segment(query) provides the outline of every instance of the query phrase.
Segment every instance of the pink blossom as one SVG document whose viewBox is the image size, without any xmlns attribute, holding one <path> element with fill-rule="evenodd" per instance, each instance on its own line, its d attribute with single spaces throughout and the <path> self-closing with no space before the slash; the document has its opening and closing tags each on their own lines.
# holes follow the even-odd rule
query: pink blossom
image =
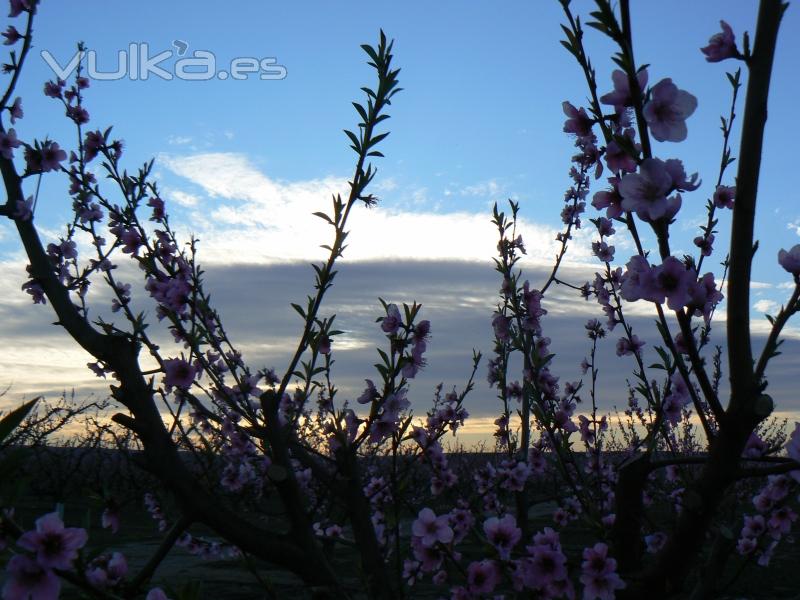
<svg viewBox="0 0 800 600">
<path fill-rule="evenodd" d="M 88 111 L 80 105 L 76 105 L 67 107 L 66 111 L 66 115 L 74 122 L 79 125 L 85 124 L 89 122 L 90 118 Z"/>
<path fill-rule="evenodd" d="M 623 214 L 624 210 L 622 206 L 623 199 L 618 190 L 618 185 L 621 179 L 615 176 L 608 179 L 612 187 L 610 190 L 601 191 L 594 194 L 592 202 L 592 206 L 599 210 L 606 208 L 606 217 L 610 219 L 617 218 Z"/>
<path fill-rule="evenodd" d="M 701 52 L 706 55 L 707 62 L 718 62 L 728 58 L 735 58 L 739 56 L 739 52 L 736 46 L 735 36 L 729 24 L 721 19 L 720 24 L 722 31 L 713 35 L 710 39 L 708 46 L 701 48 Z"/>
<path fill-rule="evenodd" d="M 762 491 L 762 492 L 753 497 L 753 504 L 756 509 L 760 512 L 764 513 L 772 509 L 775 503 L 775 501 L 767 494 Z"/>
<path fill-rule="evenodd" d="M 33 297 L 31 298 L 35 304 L 46 304 L 46 297 L 43 289 L 40 283 L 35 280 L 30 280 L 21 285 L 21 289 Z"/>
<path fill-rule="evenodd" d="M 22 102 L 20 97 L 16 97 L 12 105 L 9 109 L 11 117 L 11 123 L 15 124 L 17 119 L 23 118 L 24 114 L 22 107 Z"/>
<path fill-rule="evenodd" d="M 16 202 L 15 212 L 11 214 L 13 218 L 22 221 L 27 221 L 31 219 L 33 215 L 32 208 L 33 210 L 33 195 L 24 200 L 18 199 Z"/>
<path fill-rule="evenodd" d="M 13 45 L 24 36 L 12 25 L 10 25 L 5 32 L 2 32 L 2 36 L 6 38 L 3 45 Z"/>
<path fill-rule="evenodd" d="M 768 448 L 766 443 L 754 431 L 749 437 L 742 455 L 748 458 L 758 458 L 764 455 Z"/>
<path fill-rule="evenodd" d="M 419 371 L 419 370 L 425 366 L 426 361 L 423 357 L 426 347 L 425 342 L 419 341 L 414 346 L 411 353 L 405 357 L 406 361 L 402 369 L 402 375 L 408 379 L 413 379 Z"/>
<path fill-rule="evenodd" d="M 84 158 L 87 163 L 94 159 L 105 144 L 105 139 L 102 133 L 99 131 L 90 131 L 86 134 L 83 146 L 84 152 Z"/>
<path fill-rule="evenodd" d="M 516 525 L 516 521 L 512 515 L 506 514 L 502 518 L 492 517 L 488 519 L 484 522 L 483 529 L 488 540 L 495 548 L 502 559 L 508 560 L 512 549 L 520 541 L 522 532 Z"/>
<path fill-rule="evenodd" d="M 606 164 L 610 170 L 616 173 L 623 172 L 635 172 L 637 165 L 636 158 L 629 153 L 615 138 L 608 143 L 606 148 L 605 155 Z M 634 143 L 634 131 L 631 127 L 624 131 L 624 137 L 638 153 L 641 149 L 641 145 Z"/>
<path fill-rule="evenodd" d="M 631 355 L 632 354 L 638 355 L 645 342 L 641 341 L 635 333 L 629 338 L 625 337 L 618 339 L 616 346 L 616 352 L 617 356 Z"/>
<path fill-rule="evenodd" d="M 685 140 L 687 135 L 686 119 L 693 114 L 697 106 L 697 99 L 689 93 L 678 88 L 669 77 L 658 82 L 651 90 L 651 99 L 644 105 L 643 114 L 653 136 L 658 141 L 668 141 L 679 142 Z"/>
<path fill-rule="evenodd" d="M 600 97 L 600 103 L 613 105 L 618 113 L 622 112 L 624 108 L 633 105 L 629 83 L 629 79 L 627 74 L 619 69 L 612 72 L 612 80 L 614 87 L 614 91 Z M 648 75 L 646 69 L 642 69 L 637 74 L 637 78 L 640 90 L 643 90 L 647 83 L 648 79 Z"/>
<path fill-rule="evenodd" d="M 693 241 L 694 245 L 698 247 L 701 251 L 701 255 L 707 257 L 712 255 L 713 249 L 713 243 L 716 237 L 712 234 L 708 234 L 707 236 L 699 236 L 695 237 Z"/>
<path fill-rule="evenodd" d="M 137 256 L 139 251 L 143 244 L 142 236 L 134 229 L 129 229 L 124 231 L 120 234 L 119 239 L 122 245 L 122 252 L 133 256 Z"/>
<path fill-rule="evenodd" d="M 602 262 L 612 262 L 614 259 L 615 246 L 610 245 L 603 241 L 592 242 L 592 250 L 595 256 Z"/>
<path fill-rule="evenodd" d="M 44 94 L 48 97 L 52 98 L 57 99 L 62 97 L 62 91 L 65 84 L 63 80 L 59 79 L 56 81 L 47 81 L 44 85 Z"/>
<path fill-rule="evenodd" d="M 412 537 L 411 545 L 415 559 L 420 562 L 419 567 L 423 572 L 432 572 L 440 567 L 444 559 L 444 555 L 440 548 L 433 546 L 427 546 L 423 545 L 420 538 L 416 537 Z"/>
<path fill-rule="evenodd" d="M 712 310 L 721 302 L 724 296 L 716 287 L 713 273 L 705 273 L 699 280 L 692 280 L 689 284 L 689 294 L 690 298 L 687 304 L 687 312 L 697 316 L 703 316 L 706 320 L 710 319 Z"/>
<path fill-rule="evenodd" d="M 86 576 L 90 583 L 96 588 L 103 589 L 117 585 L 126 575 L 128 571 L 127 561 L 124 555 L 115 551 L 112 555 L 102 554 L 90 562 L 86 572 Z"/>
<path fill-rule="evenodd" d="M 644 537 L 647 550 L 647 552 L 654 554 L 660 551 L 664 545 L 667 539 L 667 535 L 663 532 L 656 532 L 650 535 Z"/>
<path fill-rule="evenodd" d="M 563 131 L 566 133 L 574 134 L 580 138 L 590 135 L 592 131 L 592 126 L 594 122 L 587 114 L 584 108 L 578 109 L 570 103 L 566 101 L 562 103 L 563 112 L 568 118 L 564 125 Z"/>
<path fill-rule="evenodd" d="M 582 573 L 580 579 L 584 586 L 584 600 L 614 600 L 616 591 L 627 586 L 616 573 L 616 560 L 608 557 L 608 546 L 603 543 L 598 543 L 592 548 L 585 548 L 583 554 Z"/>
<path fill-rule="evenodd" d="M 426 507 L 419 511 L 418 518 L 412 523 L 412 534 L 419 540 L 423 547 L 431 547 L 437 543 L 447 544 L 451 542 L 453 538 L 453 531 L 448 522 L 448 515 L 437 516 L 432 509 Z"/>
<path fill-rule="evenodd" d="M 317 348 L 320 354 L 325 355 L 329 355 L 331 352 L 331 345 L 332 341 L 330 337 L 325 334 L 321 334 L 318 339 Z"/>
<path fill-rule="evenodd" d="M 45 172 L 60 169 L 60 163 L 67 159 L 66 151 L 62 150 L 57 142 L 46 141 L 42 144 L 41 151 L 41 170 Z"/>
<path fill-rule="evenodd" d="M 652 158 L 647 158 L 641 164 L 638 173 L 628 173 L 621 180 L 618 187 L 622 200 L 621 207 L 626 211 L 635 211 L 640 218 L 650 221 L 656 220 L 664 216 L 667 211 L 667 196 L 673 188 L 673 180 L 663 160 Z"/>
<path fill-rule="evenodd" d="M 50 513 L 36 520 L 36 530 L 23 533 L 17 542 L 19 546 L 36 553 L 37 562 L 45 569 L 59 569 L 68 570 L 78 555 L 78 550 L 84 546 L 88 538 L 86 531 L 80 528 L 66 528 L 57 513 Z"/>
<path fill-rule="evenodd" d="M 677 425 L 680 419 L 683 407 L 690 401 L 689 387 L 680 372 L 676 370 L 670 378 L 671 385 L 669 394 L 664 398 L 663 407 L 663 411 L 666 419 L 673 425 Z"/>
<path fill-rule="evenodd" d="M 793 522 L 797 520 L 798 516 L 789 506 L 782 506 L 772 512 L 767 523 L 770 531 L 770 535 L 775 539 L 780 539 L 780 537 L 789 533 Z"/>
<path fill-rule="evenodd" d="M 614 235 L 615 231 L 613 226 L 613 222 L 609 219 L 604 217 L 600 217 L 592 220 L 595 224 L 599 234 L 602 237 L 608 237 Z"/>
<path fill-rule="evenodd" d="M 699 175 L 695 172 L 691 177 L 687 177 L 685 169 L 681 160 L 672 158 L 664 161 L 664 165 L 672 180 L 672 187 L 678 191 L 693 191 L 699 188 L 701 183 L 698 179 Z"/>
<path fill-rule="evenodd" d="M 10 8 L 9 17 L 13 18 L 19 16 L 23 11 L 27 11 L 31 9 L 31 0 L 10 0 Z"/>
<path fill-rule="evenodd" d="M 101 527 L 110 529 L 112 533 L 117 533 L 120 522 L 120 515 L 119 508 L 114 502 L 105 508 L 101 516 Z"/>
<path fill-rule="evenodd" d="M 496 337 L 501 341 L 505 342 L 510 340 L 510 331 L 511 319 L 499 312 L 495 312 L 492 321 L 492 326 Z"/>
<path fill-rule="evenodd" d="M 527 549 L 531 554 L 529 580 L 526 584 L 530 587 L 539 588 L 545 587 L 552 582 L 567 578 L 566 558 L 560 548 L 554 548 L 550 545 L 537 544 L 534 546 L 528 546 Z"/>
<path fill-rule="evenodd" d="M 60 589 L 60 581 L 53 571 L 44 567 L 32 558 L 24 554 L 15 554 L 9 561 L 7 565 L 8 578 L 3 589 L 3 600 L 28 600 L 32 598 L 39 600 L 55 600 L 59 597 Z"/>
<path fill-rule="evenodd" d="M 717 208 L 724 208 L 733 209 L 736 192 L 736 186 L 730 186 L 718 185 L 713 195 L 713 202 Z"/>
<path fill-rule="evenodd" d="M 467 571 L 467 580 L 469 591 L 475 594 L 488 594 L 492 592 L 499 582 L 500 575 L 494 561 L 486 559 L 479 562 L 476 561 L 469 564 Z"/>
<path fill-rule="evenodd" d="M 165 386 L 169 388 L 174 387 L 181 389 L 188 389 L 192 384 L 196 376 L 197 371 L 192 364 L 181 358 L 168 359 L 164 361 L 164 370 L 165 374 L 164 381 Z"/>
<path fill-rule="evenodd" d="M 356 401 L 360 404 L 368 404 L 377 399 L 379 395 L 377 390 L 372 380 L 368 379 L 365 380 L 367 387 L 361 395 Z"/>
<path fill-rule="evenodd" d="M 689 271 L 681 261 L 669 255 L 662 264 L 654 269 L 654 280 L 658 296 L 662 298 L 666 297 L 668 307 L 672 310 L 679 310 L 688 304 L 690 300 L 690 286 L 694 281 L 693 272 Z M 660 304 L 664 300 L 655 300 Z"/>
<path fill-rule="evenodd" d="M 163 222 L 166 216 L 165 211 L 165 202 L 160 198 L 156 196 L 150 198 L 148 202 L 148 206 L 152 207 L 153 211 L 150 220 L 157 222 Z"/>
<path fill-rule="evenodd" d="M 768 566 L 770 562 L 778 542 L 777 540 L 773 540 L 772 542 L 768 544 L 766 548 L 760 553 L 757 563 L 759 566 L 766 567 Z"/>
<path fill-rule="evenodd" d="M 624 299 L 631 302 L 641 299 L 650 299 L 649 292 L 653 287 L 653 282 L 654 278 L 653 269 L 649 264 L 646 258 L 639 255 L 634 255 L 626 265 L 626 269 L 622 276 L 620 287 L 621 294 Z"/>
<path fill-rule="evenodd" d="M 778 254 L 778 262 L 785 270 L 795 276 L 800 275 L 800 243 L 791 248 L 788 252 L 784 249 L 781 249 Z"/>
<path fill-rule="evenodd" d="M 785 446 L 788 456 L 796 462 L 796 463 L 800 463 L 800 426 L 800 422 L 795 422 L 795 428 L 791 434 L 789 440 Z M 790 476 L 797 481 L 800 482 L 800 464 L 799 464 L 797 468 L 789 473 Z"/>
<path fill-rule="evenodd" d="M 737 545 L 737 551 L 740 555 L 745 556 L 750 554 L 756 549 L 757 545 L 757 541 L 752 538 L 739 538 Z"/>
<path fill-rule="evenodd" d="M 157 587 L 150 590 L 147 595 L 145 600 L 170 600 L 166 594 L 162 589 Z"/>
<path fill-rule="evenodd" d="M 13 149 L 20 147 L 20 142 L 17 138 L 15 129 L 11 127 L 6 134 L 6 132 L 0 131 L 0 155 L 9 160 L 13 158 Z"/>
<path fill-rule="evenodd" d="M 744 525 L 740 535 L 745 538 L 757 538 L 766 531 L 766 523 L 763 515 L 753 515 L 755 516 L 745 515 L 744 518 Z"/>
<path fill-rule="evenodd" d="M 414 336 L 413 340 L 414 344 L 424 343 L 428 340 L 430 333 L 431 325 L 429 320 L 420 320 L 414 327 Z"/>
<path fill-rule="evenodd" d="M 400 312 L 396 304 L 389 304 L 386 309 L 387 315 L 382 319 L 381 328 L 385 333 L 392 335 L 396 334 L 402 322 Z"/>
</svg>

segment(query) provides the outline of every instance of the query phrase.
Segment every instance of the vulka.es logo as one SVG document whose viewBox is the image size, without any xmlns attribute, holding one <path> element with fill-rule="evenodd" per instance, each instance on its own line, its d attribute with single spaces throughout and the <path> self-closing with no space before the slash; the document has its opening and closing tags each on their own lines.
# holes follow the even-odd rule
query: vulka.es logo
<svg viewBox="0 0 800 600">
<path fill-rule="evenodd" d="M 239 57 L 231 59 L 226 69 L 218 69 L 216 56 L 212 52 L 205 50 L 194 50 L 187 54 L 189 44 L 181 40 L 174 40 L 173 45 L 177 51 L 167 50 L 151 55 L 150 45 L 146 42 L 128 44 L 128 48 L 117 52 L 116 64 L 109 64 L 107 58 L 101 67 L 98 53 L 93 49 L 77 50 L 65 64 L 56 59 L 50 51 L 46 50 L 40 52 L 41 57 L 59 79 L 67 80 L 85 58 L 86 76 L 91 79 L 111 81 L 125 79 L 146 81 L 152 76 L 167 80 L 177 79 L 182 80 L 207 81 L 213 79 L 228 80 L 245 80 L 254 75 L 263 80 L 283 80 L 287 75 L 286 67 L 277 63 L 277 58 L 271 57 L 258 58 L 252 57 Z"/>
</svg>

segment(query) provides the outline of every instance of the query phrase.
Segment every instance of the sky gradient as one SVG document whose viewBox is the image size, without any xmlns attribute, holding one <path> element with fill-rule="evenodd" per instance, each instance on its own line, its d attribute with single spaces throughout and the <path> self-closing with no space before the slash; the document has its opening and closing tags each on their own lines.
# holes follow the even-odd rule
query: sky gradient
<svg viewBox="0 0 800 600">
<path fill-rule="evenodd" d="M 219 311 L 252 367 L 285 365 L 301 325 L 288 304 L 303 299 L 314 283 L 308 261 L 322 258 L 329 231 L 311 212 L 328 209 L 332 193 L 345 193 L 355 158 L 341 129 L 356 127 L 351 101 L 361 99 L 360 86 L 374 83 L 359 44 L 375 43 L 380 27 L 393 39 L 402 92 L 395 97 L 373 191 L 381 200 L 376 209 L 355 211 L 347 251 L 327 307 L 347 333 L 334 344 L 337 380 L 345 398 L 360 392 L 383 338 L 374 321 L 380 314 L 379 296 L 391 302 L 420 302 L 434 329 L 427 365 L 409 394 L 418 412 L 424 412 L 436 383 L 461 386 L 468 375 L 472 348 L 491 352 L 491 318 L 499 282 L 491 263 L 497 239 L 489 219 L 492 203 L 519 200 L 528 255 L 521 265 L 535 286 L 553 257 L 573 141 L 562 132 L 564 99 L 580 107 L 587 92 L 575 60 L 560 46 L 562 14 L 559 2 L 324 3 L 243 3 L 235 10 L 219 2 L 117 3 L 96 0 L 74 3 L 43 1 L 34 34 L 35 48 L 19 86 L 26 117 L 15 126 L 21 139 L 49 136 L 68 148 L 75 135 L 57 103 L 42 94 L 42 84 L 54 77 L 40 51 L 66 65 L 80 39 L 95 53 L 99 70 L 114 71 L 119 52 L 146 41 L 152 55 L 188 44 L 187 52 L 210 51 L 221 68 L 237 58 L 271 59 L 286 71 L 285 79 L 137 80 L 93 81 L 85 102 L 95 128 L 113 127 L 125 143 L 126 164 L 131 169 L 152 157 L 172 221 L 186 240 L 192 232 L 201 239 L 200 254 Z M 650 84 L 668 76 L 699 99 L 686 142 L 655 144 L 656 156 L 682 159 L 688 173 L 698 171 L 705 184 L 686 195 L 672 238 L 674 256 L 690 252 L 717 175 L 721 142 L 719 115 L 727 114 L 731 92 L 724 73 L 738 66 L 731 61 L 709 65 L 699 51 L 725 18 L 741 41 L 744 29 L 754 30 L 757 4 L 749 2 L 632 3 L 637 61 L 650 64 Z M 789 296 L 790 277 L 777 265 L 777 252 L 800 242 L 800 208 L 786 177 L 796 169 L 793 149 L 800 131 L 795 114 L 800 62 L 800 13 L 791 5 L 784 19 L 774 71 L 760 191 L 753 295 L 754 333 L 766 335 L 765 311 L 774 311 Z M 12 385 L 0 408 L 27 397 L 77 388 L 79 394 L 104 393 L 108 386 L 84 367 L 89 358 L 53 325 L 51 307 L 33 306 L 21 290 L 25 262 L 9 222 L 0 224 L 0 341 L 0 386 Z M 591 317 L 603 318 L 598 306 L 559 288 L 549 299 L 543 329 L 552 339 L 561 382 L 579 378 L 578 364 L 589 348 L 582 324 Z M 800 412 L 800 402 L 793 394 L 800 330 L 789 327 L 787 348 L 769 372 L 778 409 L 793 418 Z M 64 180 L 53 176 L 42 179 L 36 218 L 44 238 L 57 239 L 70 215 Z M 625 403 L 624 375 L 633 365 L 612 355 L 616 336 L 605 340 L 601 406 L 607 410 Z M 591 231 L 586 227 L 577 234 L 564 271 L 566 279 L 582 284 L 601 266 L 590 254 Z M 485 383 L 485 360 L 479 372 L 480 385 L 466 403 L 477 430 L 487 431 L 498 407 Z M 611 89 L 609 45 L 591 30 L 586 36 L 603 94 Z M 632 308 L 638 335 L 654 342 L 651 308 L 642 303 Z M 730 213 L 721 214 L 716 255 L 706 264 L 720 274 Z M 624 264 L 633 251 L 630 242 L 616 235 L 617 263 Z M 97 314 L 108 312 L 102 291 L 96 290 Z M 725 342 L 722 318 L 714 332 L 716 343 Z M 574 11 L 584 15 L 593 3 L 574 2 Z M 606 187 L 603 178 L 593 183 L 591 194 Z M 153 309 L 141 292 L 133 301 Z M 127 281 L 139 281 L 133 268 Z M 723 182 L 733 184 L 734 169 Z"/>
</svg>

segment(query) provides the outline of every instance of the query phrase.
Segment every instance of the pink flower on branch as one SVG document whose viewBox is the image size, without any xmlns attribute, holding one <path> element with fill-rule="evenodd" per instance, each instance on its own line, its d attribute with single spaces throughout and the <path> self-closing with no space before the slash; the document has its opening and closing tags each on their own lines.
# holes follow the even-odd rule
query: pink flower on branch
<svg viewBox="0 0 800 600">
<path fill-rule="evenodd" d="M 724 208 L 733 209 L 736 192 L 736 186 L 729 186 L 719 185 L 716 189 L 713 195 L 713 199 L 714 205 L 718 208 Z"/>
<path fill-rule="evenodd" d="M 706 55 L 706 61 L 711 62 L 719 62 L 728 58 L 738 58 L 740 54 L 736 46 L 735 36 L 729 24 L 721 19 L 720 24 L 722 31 L 713 35 L 710 39 L 708 45 L 700 49 L 702 53 Z"/>
<path fill-rule="evenodd" d="M 616 573 L 617 564 L 615 559 L 608 557 L 608 546 L 603 543 L 597 543 L 594 547 L 584 549 L 583 554 L 582 573 L 580 579 L 584 586 L 584 600 L 613 600 L 617 589 L 625 588 L 625 584 Z"/>
<path fill-rule="evenodd" d="M 22 107 L 22 102 L 20 97 L 16 97 L 11 107 L 8 108 L 11 116 L 10 120 L 12 124 L 15 124 L 17 119 L 23 118 L 24 114 Z"/>
<path fill-rule="evenodd" d="M 16 543 L 21 547 L 36 553 L 36 560 L 44 569 L 70 569 L 73 561 L 77 558 L 78 550 L 84 546 L 88 538 L 86 531 L 80 528 L 66 528 L 57 513 L 50 513 L 36 520 L 36 531 L 25 532 Z"/>
<path fill-rule="evenodd" d="M 600 102 L 604 104 L 613 105 L 617 113 L 623 112 L 624 108 L 633 105 L 629 83 L 628 75 L 622 70 L 614 70 L 612 73 L 612 80 L 614 87 L 614 91 L 600 97 Z M 637 78 L 640 90 L 643 90 L 647 84 L 648 76 L 646 69 L 642 69 L 637 74 Z"/>
<path fill-rule="evenodd" d="M 591 135 L 592 130 L 592 126 L 594 122 L 587 114 L 584 108 L 578 109 L 566 100 L 562 105 L 563 112 L 568 118 L 565 122 L 563 129 L 565 133 L 573 134 L 580 138 Z"/>
<path fill-rule="evenodd" d="M 6 132 L 0 131 L 0 155 L 9 160 L 13 158 L 13 149 L 20 147 L 20 142 L 17 138 L 15 128 L 11 128 Z"/>
<path fill-rule="evenodd" d="M 501 559 L 508 560 L 512 550 L 520 540 L 522 534 L 521 529 L 517 527 L 515 518 L 511 514 L 506 514 L 502 518 L 492 517 L 485 521 L 483 527 L 484 532 L 489 542 L 495 547 Z"/>
<path fill-rule="evenodd" d="M 658 141 L 668 141 L 679 142 L 685 140 L 687 135 L 686 119 L 693 114 L 697 106 L 697 99 L 691 94 L 678 88 L 669 77 L 658 82 L 651 90 L 651 99 L 644 105 L 643 114 L 653 136 Z"/>
<path fill-rule="evenodd" d="M 190 363 L 182 358 L 169 359 L 164 361 L 164 383 L 167 388 L 175 387 L 184 390 L 188 389 L 193 383 L 197 373 L 195 367 Z"/>
<path fill-rule="evenodd" d="M 479 562 L 475 561 L 470 564 L 467 569 L 467 580 L 469 591 L 475 594 L 488 594 L 494 591 L 500 579 L 500 575 L 494 561 L 485 559 Z"/>
<path fill-rule="evenodd" d="M 18 16 L 24 11 L 29 11 L 32 7 L 32 0 L 10 0 L 10 11 L 8 17 L 13 18 Z"/>
<path fill-rule="evenodd" d="M 453 531 L 449 524 L 449 517 L 446 515 L 437 516 L 432 509 L 426 507 L 419 511 L 418 517 L 412 524 L 412 533 L 420 542 L 422 546 L 428 548 L 433 546 L 437 543 L 448 544 L 453 540 Z"/>
<path fill-rule="evenodd" d="M 785 270 L 795 276 L 800 275 L 800 244 L 797 244 L 788 251 L 781 249 L 778 254 L 778 262 Z"/>
<path fill-rule="evenodd" d="M 18 41 L 24 37 L 13 25 L 10 25 L 6 31 L 2 32 L 2 36 L 5 38 L 4 45 L 14 45 Z"/>
<path fill-rule="evenodd" d="M 386 333 L 392 335 L 396 334 L 402 322 L 402 318 L 399 310 L 396 304 L 389 304 L 386 309 L 387 313 L 386 317 L 382 318 L 381 329 Z"/>
<path fill-rule="evenodd" d="M 60 592 L 60 581 L 57 575 L 51 570 L 45 568 L 35 560 L 24 554 L 17 554 L 10 559 L 7 566 L 8 578 L 2 592 L 3 600 L 28 600 L 33 597 L 39 600 L 57 600 Z"/>
<path fill-rule="evenodd" d="M 673 180 L 663 160 L 652 158 L 647 158 L 641 164 L 638 173 L 631 173 L 624 176 L 618 184 L 619 193 L 622 198 L 621 206 L 623 210 L 636 212 L 638 216 L 644 220 L 651 221 L 661 218 L 667 213 L 667 196 L 673 188 Z"/>
</svg>

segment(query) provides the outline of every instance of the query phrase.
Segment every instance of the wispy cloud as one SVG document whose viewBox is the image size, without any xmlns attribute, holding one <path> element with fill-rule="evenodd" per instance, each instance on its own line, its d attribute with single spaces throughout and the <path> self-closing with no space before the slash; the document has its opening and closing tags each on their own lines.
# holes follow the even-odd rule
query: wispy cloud
<svg viewBox="0 0 800 600">
<path fill-rule="evenodd" d="M 200 201 L 200 197 L 196 195 L 180 190 L 167 189 L 165 193 L 167 200 L 173 201 L 182 206 L 187 207 L 196 207 Z"/>
<path fill-rule="evenodd" d="M 193 142 L 193 138 L 189 136 L 171 135 L 167 137 L 167 143 L 171 145 L 185 145 L 189 144 Z"/>
<path fill-rule="evenodd" d="M 778 303 L 771 300 L 765 299 L 761 299 L 753 304 L 753 309 L 760 313 L 775 314 L 779 309 Z"/>
<path fill-rule="evenodd" d="M 160 155 L 160 165 L 202 189 L 209 199 L 203 202 L 191 219 L 191 229 L 202 239 L 201 258 L 206 263 L 222 262 L 271 263 L 296 260 L 315 260 L 324 256 L 318 246 L 329 241 L 331 228 L 311 213 L 330 210 L 332 195 L 347 193 L 349 185 L 344 177 L 330 177 L 298 182 L 286 182 L 271 178 L 259 169 L 244 155 L 232 153 L 208 153 L 188 156 Z M 417 202 L 381 205 L 372 211 L 358 205 L 352 213 L 346 258 L 350 260 L 401 259 L 435 260 L 450 259 L 486 262 L 496 253 L 497 234 L 488 214 L 459 212 L 431 212 L 426 190 L 415 190 Z M 556 251 L 556 229 L 521 219 L 519 230 L 525 240 L 530 259 L 550 262 Z M 583 245 L 576 244 L 573 259 L 582 260 L 589 256 Z"/>
</svg>

